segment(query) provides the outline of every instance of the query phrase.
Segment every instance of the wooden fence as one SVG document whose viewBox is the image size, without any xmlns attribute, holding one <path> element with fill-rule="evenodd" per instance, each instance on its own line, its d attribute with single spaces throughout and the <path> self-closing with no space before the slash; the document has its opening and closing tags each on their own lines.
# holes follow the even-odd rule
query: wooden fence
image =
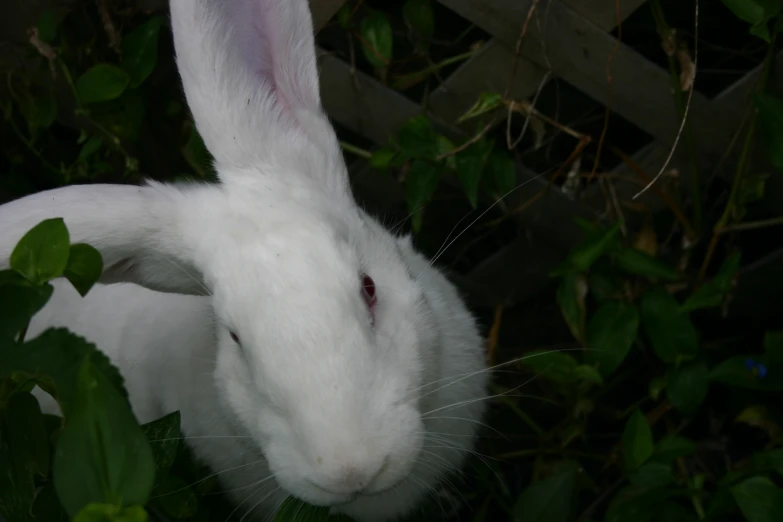
<svg viewBox="0 0 783 522">
<path fill-rule="evenodd" d="M 531 100 L 546 80 L 556 76 L 605 106 L 654 138 L 652 143 L 635 152 L 631 161 L 651 176 L 659 172 L 670 153 L 682 121 L 673 101 L 671 73 L 612 36 L 612 30 L 648 0 L 437 0 L 441 4 L 490 34 L 492 39 L 478 53 L 442 82 L 429 99 L 428 116 L 448 133 L 458 137 L 462 131 L 452 122 L 474 104 L 481 92 L 504 92 L 524 22 L 532 13 L 517 60 L 517 71 L 509 99 Z M 575 199 L 558 190 L 550 190 L 534 204 L 516 216 L 531 233 L 513 242 L 474 269 L 465 282 L 476 304 L 513 303 L 530 295 L 547 282 L 546 274 L 581 237 L 572 217 L 600 217 L 606 210 L 605 188 L 593 182 Z M 331 119 L 381 146 L 410 118 L 420 113 L 422 107 L 368 75 L 351 69 L 349 63 L 323 52 L 320 60 L 323 102 Z M 739 147 L 730 147 L 746 120 L 749 109 L 749 98 L 760 75 L 760 65 L 711 100 L 694 89 L 689 110 L 689 121 L 699 134 L 697 157 L 703 171 L 714 170 L 718 176 L 731 176 L 731 161 Z M 532 180 L 509 198 L 510 206 L 539 194 L 549 181 L 518 165 L 519 182 Z M 311 0 L 317 29 L 323 27 L 346 0 Z M 667 169 L 676 169 L 686 187 L 690 172 L 680 143 Z M 642 188 L 636 183 L 617 181 L 613 187 L 619 199 L 629 199 Z M 661 207 L 661 200 L 650 191 L 637 200 L 655 210 Z M 617 168 L 620 181 L 631 173 L 626 163 Z M 351 166 L 353 173 L 368 168 L 362 159 Z M 775 67 L 783 71 L 783 53 L 776 57 Z M 608 83 L 607 63 L 611 59 L 611 92 Z M 391 185 L 378 193 L 398 194 Z"/>
</svg>

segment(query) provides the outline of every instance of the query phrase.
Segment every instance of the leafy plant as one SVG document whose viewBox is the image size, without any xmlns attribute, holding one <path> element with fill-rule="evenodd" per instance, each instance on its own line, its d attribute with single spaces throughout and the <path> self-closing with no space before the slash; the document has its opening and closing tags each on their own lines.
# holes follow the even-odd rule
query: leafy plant
<svg viewBox="0 0 783 522">
<path fill-rule="evenodd" d="M 347 0 L 334 19 L 325 46 L 403 97 L 423 102 L 420 113 L 399 126 L 384 145 L 364 150 L 342 134 L 344 151 L 368 160 L 371 179 L 400 182 L 398 212 L 424 250 L 458 271 L 471 271 L 527 233 L 526 209 L 564 197 L 578 199 L 576 187 L 599 183 L 608 201 L 600 219 L 575 221 L 584 236 L 551 271 L 551 289 L 532 308 L 554 304 L 550 325 L 505 319 L 500 327 L 504 306 L 480 314 L 488 329 L 487 356 L 493 364 L 517 362 L 493 374 L 493 397 L 487 424 L 505 436 L 483 436 L 463 477 L 448 477 L 426 505 L 422 520 L 442 519 L 453 504 L 472 508 L 466 520 L 666 522 L 745 520 L 755 522 L 781 520 L 783 335 L 777 326 L 758 333 L 730 321 L 738 284 L 777 240 L 781 215 L 757 210 L 783 170 L 783 100 L 769 87 L 780 46 L 783 12 L 779 0 L 726 0 L 701 10 L 701 29 L 719 9 L 738 18 L 746 42 L 732 56 L 754 48 L 766 53 L 747 119 L 724 161 L 735 174 L 724 188 L 699 162 L 699 135 L 686 124 L 678 150 L 691 160 L 692 187 L 685 187 L 678 173 L 666 172 L 653 188 L 666 210 L 652 214 L 637 202 L 612 195 L 615 176 L 606 160 L 609 149 L 645 182 L 643 170 L 602 129 L 560 123 L 558 113 L 576 103 L 562 82 L 549 82 L 533 100 L 512 99 L 514 91 L 493 85 L 448 126 L 430 117 L 430 93 L 450 87 L 444 77 L 481 50 L 486 35 L 472 26 L 451 31 L 441 2 L 415 0 L 393 3 Z M 10 521 L 225 521 L 234 509 L 219 494 L 217 477 L 194 459 L 182 438 L 177 411 L 141 426 L 130 410 L 122 376 L 97 346 L 62 327 L 28 335 L 29 320 L 53 297 L 53 279 L 64 278 L 83 296 L 88 295 L 103 269 L 100 254 L 88 245 L 71 243 L 64 221 L 54 218 L 31 229 L 12 253 L 9 270 L 0 272 L 0 514 Z M 25 68 L 4 71 L 9 94 L 2 99 L 4 160 L 0 197 L 5 200 L 50 187 L 89 182 L 137 183 L 145 178 L 215 180 L 211 158 L 185 107 L 174 64 L 165 11 L 147 12 L 132 2 L 96 2 L 44 12 L 32 28 Z M 667 10 L 683 9 L 672 20 L 691 15 L 692 4 L 652 0 L 645 24 L 654 24 L 662 40 L 649 42 L 671 69 L 674 108 L 684 117 L 691 34 L 666 23 Z M 274 520 L 324 520 L 328 512 L 289 498 Z M 545 188 L 525 184 L 522 164 L 536 170 Z M 61 414 L 42 413 L 39 397 L 55 398 Z M 741 239 L 745 229 L 764 236 L 762 249 Z M 532 29 L 520 40 L 523 59 L 534 37 Z M 769 160 L 765 170 L 749 160 L 753 155 Z M 531 373 L 520 391 L 517 369 Z M 625 26 L 628 47 L 640 36 Z M 698 90 L 717 75 L 700 74 Z M 758 134 L 763 154 L 751 154 Z M 621 64 L 606 57 L 613 75 Z M 556 83 L 556 101 L 544 91 Z M 549 223 L 552 232 L 571 223 Z M 715 50 L 700 51 L 700 62 Z"/>
</svg>

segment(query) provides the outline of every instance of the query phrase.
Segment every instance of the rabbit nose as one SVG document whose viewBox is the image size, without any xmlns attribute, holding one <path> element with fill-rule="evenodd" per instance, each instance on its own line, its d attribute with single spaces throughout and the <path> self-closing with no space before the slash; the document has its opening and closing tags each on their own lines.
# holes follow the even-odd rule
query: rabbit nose
<svg viewBox="0 0 783 522">
<path fill-rule="evenodd" d="M 338 465 L 332 470 L 324 469 L 324 473 L 320 474 L 317 484 L 320 488 L 337 495 L 348 495 L 355 496 L 373 488 L 374 483 L 379 476 L 383 473 L 387 466 L 388 458 L 384 457 L 383 459 L 365 463 L 343 463 Z"/>
</svg>

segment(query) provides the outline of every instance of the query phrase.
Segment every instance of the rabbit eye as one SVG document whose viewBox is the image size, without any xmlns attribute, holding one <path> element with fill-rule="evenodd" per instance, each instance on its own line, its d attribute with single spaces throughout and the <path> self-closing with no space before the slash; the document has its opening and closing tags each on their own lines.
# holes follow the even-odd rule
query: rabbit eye
<svg viewBox="0 0 783 522">
<path fill-rule="evenodd" d="M 229 332 L 230 334 L 231 339 L 237 344 L 240 344 L 239 339 L 239 337 L 233 332 Z"/>
<path fill-rule="evenodd" d="M 372 278 L 365 274 L 362 274 L 362 297 L 364 298 L 365 302 L 370 310 L 373 309 L 377 301 L 375 284 Z"/>
</svg>

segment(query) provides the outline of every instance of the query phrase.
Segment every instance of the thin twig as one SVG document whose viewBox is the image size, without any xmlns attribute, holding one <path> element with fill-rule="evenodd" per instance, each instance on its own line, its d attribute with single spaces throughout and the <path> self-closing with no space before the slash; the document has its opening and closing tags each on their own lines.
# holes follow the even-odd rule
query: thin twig
<svg viewBox="0 0 783 522">
<path fill-rule="evenodd" d="M 610 149 L 624 161 L 646 184 L 645 186 L 653 186 L 651 187 L 670 209 L 690 240 L 696 240 L 697 233 L 684 213 L 666 191 L 657 184 L 653 185 L 649 177 L 638 164 L 632 160 L 629 156 L 614 146 L 610 145 Z"/>
<path fill-rule="evenodd" d="M 754 138 L 758 114 L 758 111 L 752 111 L 750 123 L 738 161 L 731 190 L 724 210 L 713 230 L 713 234 L 706 254 L 698 275 L 698 282 L 704 278 L 712 258 L 716 250 L 719 239 L 733 214 L 736 198 L 740 190 Z M 773 36 L 764 64 L 759 82 L 759 93 L 765 90 L 775 52 L 776 36 Z"/>
<path fill-rule="evenodd" d="M 489 223 L 490 226 L 494 226 L 504 221 L 514 215 L 524 211 L 537 201 L 546 195 L 552 186 L 565 170 L 581 153 L 585 146 L 591 142 L 590 136 L 584 136 L 575 147 L 569 157 L 559 166 L 557 171 L 551 177 L 546 187 L 530 198 L 523 203 L 512 209 L 506 214 Z"/>
<path fill-rule="evenodd" d="M 121 56 L 121 46 L 120 44 L 121 38 L 112 19 L 110 11 L 108 6 L 106 0 L 98 0 L 98 6 L 104 30 L 108 38 L 110 47 L 115 51 L 118 56 Z"/>
<path fill-rule="evenodd" d="M 517 112 L 528 115 L 528 117 L 532 115 L 570 136 L 579 140 L 584 139 L 586 135 L 577 131 L 542 113 L 535 109 L 534 105 L 525 101 L 509 100 L 503 102 L 508 105 L 510 112 Z"/>
<path fill-rule="evenodd" d="M 486 134 L 494 125 L 495 121 L 492 120 L 480 131 L 470 139 L 459 146 L 444 153 L 436 157 L 436 161 L 440 161 L 456 154 L 468 148 L 483 138 Z"/>
<path fill-rule="evenodd" d="M 669 154 L 664 164 L 661 168 L 659 172 L 647 186 L 631 198 L 636 199 L 650 188 L 657 181 L 667 168 L 673 156 L 683 132 L 686 123 L 690 108 L 694 91 L 694 87 L 692 84 L 689 92 L 687 101 L 681 123 L 677 134 Z M 698 20 L 699 16 L 699 0 L 694 0 L 695 8 L 694 54 L 694 84 L 695 82 L 695 77 L 698 71 L 698 42 L 699 24 Z"/>
<path fill-rule="evenodd" d="M 740 223 L 724 227 L 718 232 L 721 234 L 740 231 L 752 230 L 774 226 L 783 225 L 783 217 L 778 217 L 769 219 L 750 222 Z"/>
<path fill-rule="evenodd" d="M 611 180 L 606 179 L 608 180 L 604 180 L 608 187 L 611 196 L 611 200 L 620 223 L 622 235 L 627 237 L 628 233 L 625 225 L 625 221 L 621 206 L 618 199 L 614 185 Z M 591 177 L 593 174 L 591 172 Z"/>
<path fill-rule="evenodd" d="M 509 77 L 503 96 L 505 100 L 510 94 L 516 74 L 519 58 L 521 54 L 522 44 L 536 8 L 540 1 L 541 0 L 533 0 L 519 34 L 515 47 L 515 52 Z"/>
<path fill-rule="evenodd" d="M 359 157 L 366 159 L 370 159 L 372 156 L 372 152 L 368 150 L 363 149 L 348 142 L 344 141 L 340 141 L 339 143 L 342 149 Z"/>
</svg>

